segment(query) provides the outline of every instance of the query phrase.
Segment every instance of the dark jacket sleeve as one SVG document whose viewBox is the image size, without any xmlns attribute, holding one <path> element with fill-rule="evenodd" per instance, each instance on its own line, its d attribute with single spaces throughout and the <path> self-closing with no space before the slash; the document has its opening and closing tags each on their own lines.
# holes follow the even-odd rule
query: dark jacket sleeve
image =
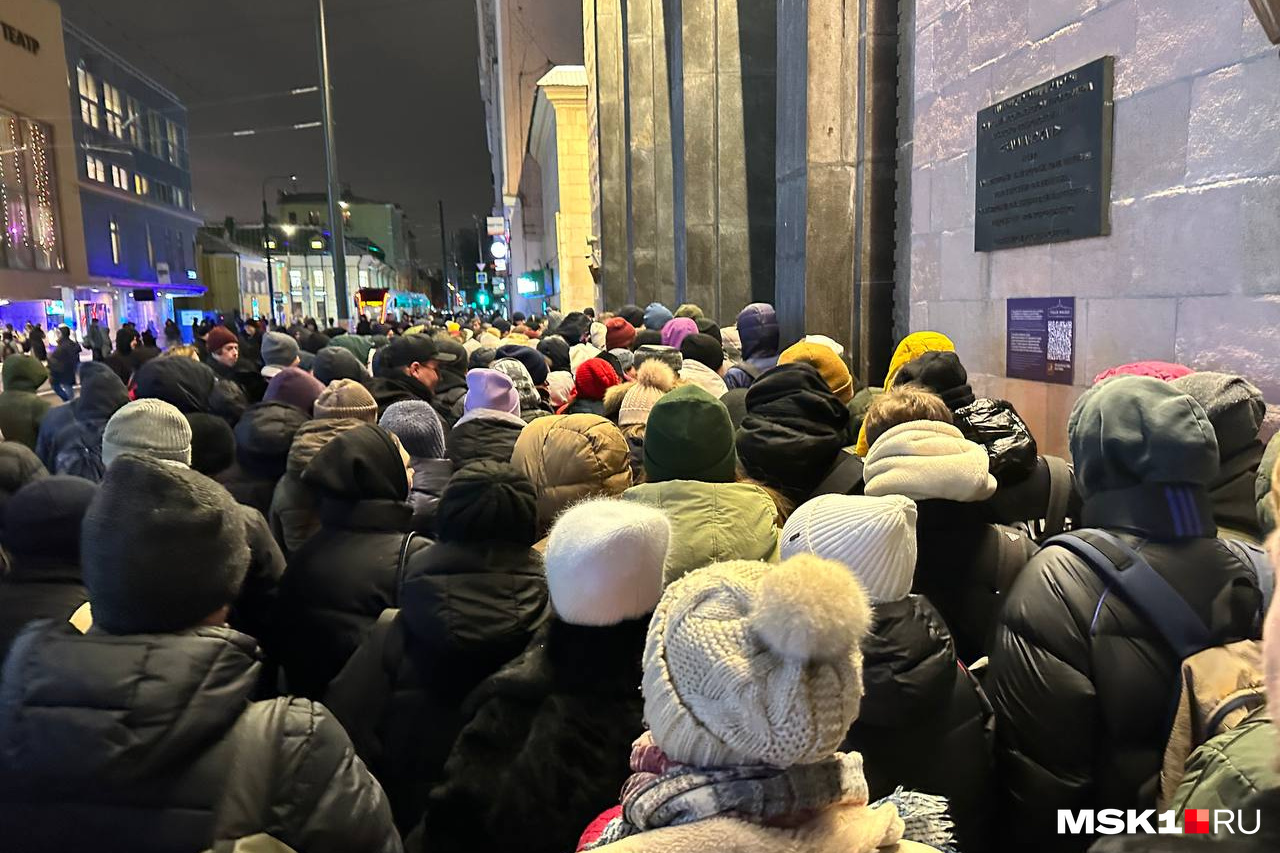
<svg viewBox="0 0 1280 853">
<path fill-rule="evenodd" d="M 1010 807 L 1005 812 L 1008 828 L 1019 843 L 1044 845 L 1037 849 L 1052 850 L 1057 842 L 1071 850 L 1072 838 L 1060 839 L 1056 834 L 1056 810 L 1091 807 L 1098 712 L 1096 691 L 1091 680 L 1087 616 L 1081 617 L 1066 590 L 1088 583 L 1093 572 L 1060 548 L 1048 548 L 1035 556 L 1020 574 L 1007 601 L 997 632 L 988 685 L 997 720 L 997 767 Z"/>
<path fill-rule="evenodd" d="M 270 652 L 273 646 L 272 628 L 279 584 L 286 566 L 286 561 L 262 513 L 254 508 L 242 505 L 240 509 L 245 517 L 247 536 L 251 554 L 250 566 L 239 596 L 233 606 L 229 619 L 231 626 L 255 638 L 264 649 Z"/>
<path fill-rule="evenodd" d="M 394 825 L 389 804 L 381 787 L 357 756 L 342 726 L 321 704 L 295 698 L 292 703 L 285 734 L 280 744 L 281 764 L 277 777 L 283 802 L 276 816 L 281 824 L 281 839 L 295 849 L 309 853 L 349 853 L 354 850 L 375 853 L 399 853 L 403 847 Z"/>
</svg>

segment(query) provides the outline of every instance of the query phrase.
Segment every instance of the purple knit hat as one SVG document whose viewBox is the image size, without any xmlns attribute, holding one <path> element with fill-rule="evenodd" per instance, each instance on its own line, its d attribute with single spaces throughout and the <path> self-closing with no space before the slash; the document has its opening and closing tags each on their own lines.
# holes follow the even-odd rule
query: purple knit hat
<svg viewBox="0 0 1280 853">
<path fill-rule="evenodd" d="M 506 412 L 518 416 L 520 412 L 519 396 L 510 378 L 505 374 L 496 370 L 483 368 L 469 371 L 466 376 L 468 389 L 464 406 L 466 412 L 481 408 Z"/>
<path fill-rule="evenodd" d="M 264 396 L 264 401 L 276 401 L 292 405 L 303 411 L 310 417 L 313 413 L 314 403 L 325 389 L 324 385 L 307 372 L 297 367 L 289 367 L 276 374 L 270 381 Z"/>
<path fill-rule="evenodd" d="M 678 317 L 667 323 L 662 329 L 661 333 L 663 345 L 672 347 L 678 350 L 685 338 L 698 332 L 697 325 L 693 319 L 685 317 Z"/>
</svg>

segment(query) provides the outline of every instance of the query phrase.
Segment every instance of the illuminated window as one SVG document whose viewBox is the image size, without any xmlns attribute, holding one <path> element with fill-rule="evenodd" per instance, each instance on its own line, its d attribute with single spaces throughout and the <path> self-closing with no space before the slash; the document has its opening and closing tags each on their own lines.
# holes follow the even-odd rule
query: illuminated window
<svg viewBox="0 0 1280 853">
<path fill-rule="evenodd" d="M 134 192 L 141 196 L 145 196 L 149 195 L 150 189 L 150 183 L 148 178 L 140 174 L 135 173 L 134 178 Z"/>
<path fill-rule="evenodd" d="M 86 155 L 86 171 L 88 179 L 100 182 L 106 182 L 106 170 L 104 161 L 102 159 L 92 155 Z"/>
<path fill-rule="evenodd" d="M 15 116 L 0 110 L 0 269 L 55 270 L 63 268 L 57 223 L 56 195 L 49 125 Z"/>
<path fill-rule="evenodd" d="M 105 110 L 106 126 L 109 133 L 120 139 L 124 139 L 124 126 L 125 120 L 123 99 L 118 89 L 113 85 L 104 83 L 102 87 Z"/>
<path fill-rule="evenodd" d="M 112 256 L 113 263 L 118 265 L 121 261 L 121 245 L 119 227 L 118 223 L 115 217 L 111 217 L 109 224 L 110 239 Z"/>
<path fill-rule="evenodd" d="M 317 238 L 311 240 L 310 245 L 312 249 L 317 250 L 321 250 L 324 248 L 324 244 L 322 240 Z"/>
<path fill-rule="evenodd" d="M 174 165 L 182 166 L 184 162 L 182 151 L 180 128 L 173 122 L 166 120 L 167 159 Z"/>
<path fill-rule="evenodd" d="M 165 120 L 155 112 L 150 112 L 148 116 L 148 149 L 153 156 L 163 159 L 167 159 L 164 129 Z"/>
<path fill-rule="evenodd" d="M 94 128 L 100 128 L 100 116 L 98 84 L 96 78 L 82 67 L 76 69 L 80 100 L 82 120 L 85 124 Z"/>
<path fill-rule="evenodd" d="M 186 194 L 185 190 L 179 187 L 174 187 L 174 204 L 181 208 L 186 208 Z"/>
<path fill-rule="evenodd" d="M 275 250 L 277 248 L 277 244 L 275 240 L 271 239 L 266 241 L 266 247 L 271 250 Z"/>
<path fill-rule="evenodd" d="M 113 186 L 122 190 L 128 191 L 129 187 L 129 174 L 127 170 L 119 166 L 113 164 L 110 168 L 111 169 L 112 181 Z"/>
<path fill-rule="evenodd" d="M 126 113 L 127 135 L 130 142 L 136 147 L 142 147 L 141 111 L 137 100 L 131 96 L 126 98 Z"/>
<path fill-rule="evenodd" d="M 369 271 L 363 268 L 358 270 L 358 284 L 361 289 L 368 288 L 369 286 Z"/>
</svg>

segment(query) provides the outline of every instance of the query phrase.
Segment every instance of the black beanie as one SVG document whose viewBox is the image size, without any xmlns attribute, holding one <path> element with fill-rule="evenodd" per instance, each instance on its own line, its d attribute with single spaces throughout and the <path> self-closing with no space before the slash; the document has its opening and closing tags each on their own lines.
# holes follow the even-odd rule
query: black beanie
<svg viewBox="0 0 1280 853">
<path fill-rule="evenodd" d="M 188 629 L 236 599 L 250 562 L 244 511 L 221 485 L 183 466 L 135 454 L 123 454 L 111 464 L 88 510 L 81 528 L 83 579 L 92 603 L 94 626 L 111 634 L 167 633 Z"/>
<path fill-rule="evenodd" d="M 97 490 L 96 483 L 78 477 L 61 475 L 45 477 L 23 486 L 5 508 L 3 543 L 10 554 L 55 557 L 79 563 L 82 520 Z"/>
<path fill-rule="evenodd" d="M 975 402 L 975 396 L 967 381 L 967 373 L 955 352 L 930 351 L 903 365 L 896 375 L 893 383 L 895 387 L 911 384 L 924 388 L 940 397 L 951 411 L 955 412 Z"/>
<path fill-rule="evenodd" d="M 224 471 L 235 463 L 235 438 L 230 426 L 221 418 L 211 414 L 194 413 L 185 415 L 190 425 L 192 433 L 191 446 L 191 469 L 207 476 L 212 477 Z"/>
<path fill-rule="evenodd" d="M 632 344 L 632 350 L 639 350 L 642 346 L 651 345 L 662 345 L 662 336 L 660 331 L 643 328 L 638 330 Z"/>
<path fill-rule="evenodd" d="M 489 368 L 497 357 L 497 350 L 490 347 L 479 347 L 472 352 L 468 361 L 468 369 L 471 370 L 485 368 Z"/>
<path fill-rule="evenodd" d="M 708 335 L 716 340 L 718 343 L 723 344 L 723 339 L 720 327 L 713 321 L 707 318 L 703 317 L 694 319 L 697 326 L 698 333 Z"/>
<path fill-rule="evenodd" d="M 149 361 L 137 370 L 134 376 L 137 399 L 154 398 L 170 403 L 183 413 L 202 412 L 208 411 L 209 398 L 214 386 L 216 377 L 211 368 L 204 364 L 183 356 L 163 356 Z"/>
<path fill-rule="evenodd" d="M 622 317 L 634 327 L 637 329 L 643 328 L 644 314 L 644 310 L 638 306 L 633 304 L 623 305 L 618 312 L 618 316 Z"/>
<path fill-rule="evenodd" d="M 554 371 L 572 372 L 570 353 L 570 347 L 567 341 L 558 335 L 549 335 L 539 340 L 537 350 L 551 362 L 549 370 Z"/>
<path fill-rule="evenodd" d="M 438 504 L 436 525 L 441 541 L 476 542 L 498 540 L 518 545 L 531 546 L 537 541 L 537 495 L 532 483 L 510 464 L 490 461 L 479 461 L 467 465 L 452 476 L 444 490 Z"/>
<path fill-rule="evenodd" d="M 316 355 L 312 365 L 313 376 L 326 386 L 335 379 L 350 379 L 361 383 L 368 378 L 368 373 L 357 357 L 346 348 L 335 346 L 329 346 L 320 350 Z"/>
<path fill-rule="evenodd" d="M 3 511 L 3 502 L 7 500 L 22 487 L 37 479 L 48 477 L 49 473 L 41 461 L 31 449 L 22 443 L 14 441 L 2 441 L 0 445 L 0 511 Z"/>
<path fill-rule="evenodd" d="M 693 360 L 699 362 L 713 371 L 719 371 L 724 361 L 724 355 L 721 343 L 711 336 L 706 334 L 698 333 L 686 337 L 681 343 L 680 352 L 685 361 Z"/>
</svg>

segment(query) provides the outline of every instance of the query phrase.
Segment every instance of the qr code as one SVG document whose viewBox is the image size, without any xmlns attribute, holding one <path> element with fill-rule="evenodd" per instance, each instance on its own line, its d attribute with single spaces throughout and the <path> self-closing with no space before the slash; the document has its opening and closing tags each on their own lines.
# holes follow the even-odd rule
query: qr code
<svg viewBox="0 0 1280 853">
<path fill-rule="evenodd" d="M 1072 355 L 1073 322 L 1068 320 L 1061 321 L 1048 321 L 1047 326 L 1048 336 L 1046 358 L 1051 361 L 1071 362 Z"/>
</svg>

